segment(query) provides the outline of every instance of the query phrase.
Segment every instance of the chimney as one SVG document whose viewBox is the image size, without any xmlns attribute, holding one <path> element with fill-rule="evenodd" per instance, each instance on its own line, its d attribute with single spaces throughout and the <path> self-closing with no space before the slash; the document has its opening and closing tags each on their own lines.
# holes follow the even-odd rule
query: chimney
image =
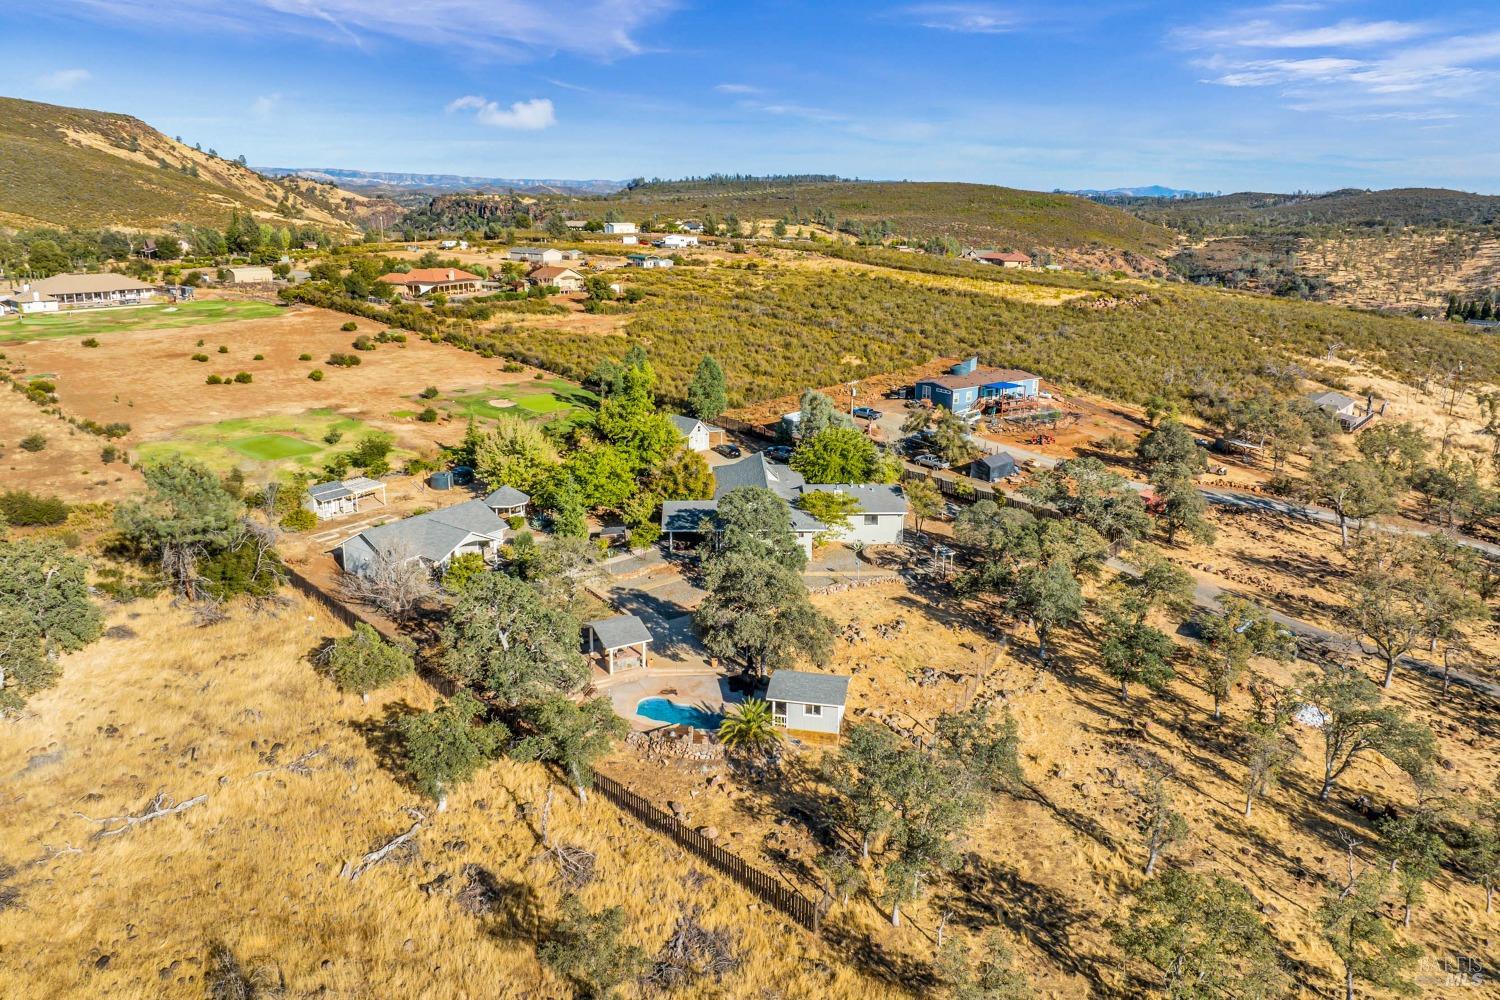
<svg viewBox="0 0 1500 1000">
<path fill-rule="evenodd" d="M 451 281 L 455 279 L 455 272 L 453 269 L 449 269 L 447 273 L 447 278 Z"/>
</svg>

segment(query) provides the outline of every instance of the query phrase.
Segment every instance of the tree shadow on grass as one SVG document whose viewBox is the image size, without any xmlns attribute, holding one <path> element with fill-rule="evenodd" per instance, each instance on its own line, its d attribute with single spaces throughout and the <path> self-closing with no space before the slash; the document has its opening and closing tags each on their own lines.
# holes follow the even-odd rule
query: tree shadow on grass
<svg viewBox="0 0 1500 1000">
<path fill-rule="evenodd" d="M 1074 902 L 1050 889 L 1024 879 L 1018 871 L 971 852 L 951 879 L 957 891 L 950 895 L 954 922 L 976 932 L 1000 924 L 1022 937 L 1065 972 L 1089 980 L 1092 996 L 1122 1000 L 1141 996 L 1141 992 L 1103 983 L 1098 970 L 1116 965 L 1118 960 L 1083 953 L 1074 938 L 1073 929 L 1098 919 L 1077 907 Z"/>
<path fill-rule="evenodd" d="M 379 765 L 409 789 L 415 789 L 407 777 L 403 752 L 399 734 L 399 721 L 407 716 L 419 714 L 421 710 L 403 700 L 386 704 L 378 717 L 348 721 L 346 725 L 361 737 Z"/>
<path fill-rule="evenodd" d="M 894 952 L 866 935 L 837 923 L 823 925 L 822 935 L 827 944 L 846 962 L 872 978 L 916 992 L 919 996 L 930 996 L 939 984 L 930 963 L 922 959 Z"/>
</svg>

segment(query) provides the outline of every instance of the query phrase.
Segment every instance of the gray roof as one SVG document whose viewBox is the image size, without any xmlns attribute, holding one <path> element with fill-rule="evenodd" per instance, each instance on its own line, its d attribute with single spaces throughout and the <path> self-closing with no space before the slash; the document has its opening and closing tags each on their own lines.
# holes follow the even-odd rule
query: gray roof
<svg viewBox="0 0 1500 1000">
<path fill-rule="evenodd" d="M 715 499 L 720 499 L 731 490 L 746 486 L 769 489 L 786 499 L 792 499 L 805 483 L 803 477 L 790 467 L 770 462 L 763 453 L 757 452 L 731 463 L 720 465 L 712 469 L 716 482 Z"/>
<path fill-rule="evenodd" d="M 718 501 L 667 501 L 662 504 L 662 530 L 670 532 L 696 532 L 716 530 Z M 794 532 L 818 532 L 827 528 L 824 524 L 804 511 L 789 505 L 790 522 Z"/>
<path fill-rule="evenodd" d="M 831 706 L 845 706 L 850 678 L 846 676 L 795 671 L 782 669 L 772 673 L 766 692 L 765 700 Z"/>
<path fill-rule="evenodd" d="M 401 553 L 435 562 L 445 559 L 470 535 L 477 534 L 497 540 L 503 540 L 505 527 L 483 500 L 471 500 L 454 506 L 369 528 L 343 543 L 342 548 L 351 548 L 351 553 L 359 550 L 360 546 L 350 544 L 358 541 L 373 554 L 394 554 Z"/>
<path fill-rule="evenodd" d="M 593 631 L 598 643 L 606 649 L 616 649 L 636 644 L 650 642 L 652 637 L 642 620 L 635 615 L 621 615 L 586 623 L 586 627 Z"/>
<path fill-rule="evenodd" d="M 694 429 L 701 424 L 707 427 L 705 423 L 697 418 L 677 414 L 669 414 L 669 419 L 678 430 L 685 436 L 690 435 Z"/>
<path fill-rule="evenodd" d="M 908 509 L 908 502 L 903 489 L 897 485 L 873 484 L 809 484 L 802 487 L 799 493 L 804 496 L 810 492 L 838 492 L 853 497 L 859 505 L 859 512 L 870 514 L 905 514 Z"/>
<path fill-rule="evenodd" d="M 978 456 L 973 463 L 983 465 L 993 470 L 1006 469 L 1014 469 L 1016 465 L 1015 459 L 1007 453 L 999 452 Z"/>
<path fill-rule="evenodd" d="M 662 526 L 664 531 L 675 532 L 698 532 L 712 529 L 717 510 L 717 503 L 713 501 L 667 501 L 662 504 Z"/>
<path fill-rule="evenodd" d="M 384 488 L 384 484 L 376 480 L 360 476 L 341 481 L 333 481 L 309 486 L 307 492 L 316 502 L 326 502 L 356 495 L 366 495 Z"/>
<path fill-rule="evenodd" d="M 1356 400 L 1334 391 L 1329 391 L 1312 396 L 1311 401 L 1320 408 L 1344 409 L 1356 404 Z"/>
<path fill-rule="evenodd" d="M 491 507 L 510 507 L 519 506 L 529 503 L 531 498 L 523 492 L 509 486 L 501 486 L 486 497 L 484 502 Z"/>
</svg>

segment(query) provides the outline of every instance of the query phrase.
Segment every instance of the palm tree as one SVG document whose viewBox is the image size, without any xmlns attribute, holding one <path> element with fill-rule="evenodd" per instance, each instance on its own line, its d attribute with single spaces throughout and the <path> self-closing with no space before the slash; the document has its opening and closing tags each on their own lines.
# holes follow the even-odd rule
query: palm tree
<svg viewBox="0 0 1500 1000">
<path fill-rule="evenodd" d="M 718 732 L 720 740 L 726 747 L 747 749 L 754 751 L 764 751 L 779 741 L 782 736 L 775 727 L 770 704 L 763 699 L 749 698 L 723 719 Z"/>
</svg>

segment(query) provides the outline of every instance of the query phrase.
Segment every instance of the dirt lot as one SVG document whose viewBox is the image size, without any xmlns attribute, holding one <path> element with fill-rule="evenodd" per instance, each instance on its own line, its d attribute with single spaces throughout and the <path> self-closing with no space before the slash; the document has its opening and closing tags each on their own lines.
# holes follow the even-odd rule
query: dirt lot
<svg viewBox="0 0 1500 1000">
<path fill-rule="evenodd" d="M 428 384 L 448 393 L 531 380 L 533 372 L 504 373 L 501 361 L 409 336 L 406 344 L 382 344 L 372 352 L 352 352 L 351 343 L 360 333 L 374 335 L 384 328 L 363 319 L 354 333 L 339 330 L 348 316 L 316 308 L 296 307 L 277 317 L 171 330 L 145 330 L 105 337 L 99 348 L 86 349 L 73 337 L 6 345 L 10 363 L 34 374 L 53 373 L 61 405 L 66 414 L 103 423 L 122 421 L 132 425 L 125 445 L 170 438 L 183 429 L 233 418 L 301 414 L 316 408 L 330 409 L 396 433 L 399 447 L 420 451 L 461 437 L 463 427 L 455 422 L 422 423 L 393 413 L 421 409 L 412 400 Z M 240 371 L 250 372 L 253 384 L 205 385 L 208 373 L 231 376 Z M 324 363 L 335 351 L 359 354 L 362 364 L 349 370 Z M 60 470 L 55 487 L 45 483 L 47 466 L 39 466 L 27 475 L 60 492 L 70 478 Z M 321 383 L 306 378 L 313 368 L 326 373 Z M 209 355 L 206 364 L 190 360 L 195 352 Z M 30 405 L 18 397 L 5 406 Z M 301 353 L 312 354 L 313 361 L 298 361 Z"/>
<path fill-rule="evenodd" d="M 11 490 L 28 490 L 58 495 L 70 501 L 88 502 L 118 499 L 137 488 L 141 478 L 123 462 L 102 463 L 101 453 L 107 439 L 74 428 L 62 419 L 46 413 L 38 406 L 5 385 L 0 385 L 0 492 Z M 17 446 L 21 438 L 40 432 L 46 439 L 46 447 L 40 452 L 29 452 Z"/>
</svg>

